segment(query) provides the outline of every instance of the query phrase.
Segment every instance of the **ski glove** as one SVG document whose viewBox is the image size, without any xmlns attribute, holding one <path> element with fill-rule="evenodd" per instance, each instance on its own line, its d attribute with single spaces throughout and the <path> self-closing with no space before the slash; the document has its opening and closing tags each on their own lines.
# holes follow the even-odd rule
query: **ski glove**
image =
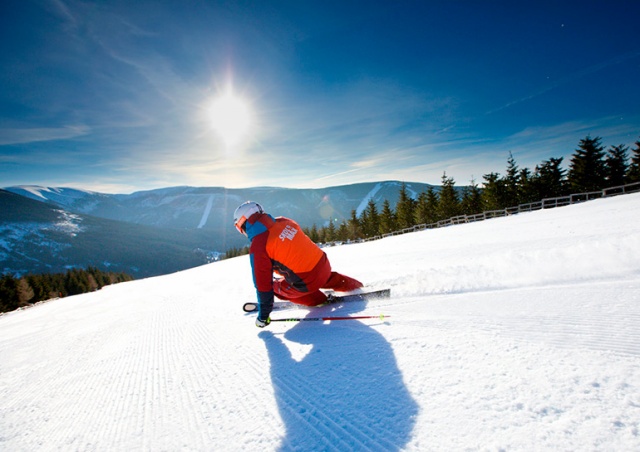
<svg viewBox="0 0 640 452">
<path fill-rule="evenodd" d="M 263 328 L 271 323 L 271 320 L 268 316 L 266 320 L 261 320 L 260 317 L 257 317 L 255 324 L 257 327 L 262 328 Z"/>
<path fill-rule="evenodd" d="M 273 290 L 268 292 L 258 292 L 258 318 L 264 322 L 264 319 L 268 319 L 272 311 L 274 303 L 274 294 Z"/>
</svg>

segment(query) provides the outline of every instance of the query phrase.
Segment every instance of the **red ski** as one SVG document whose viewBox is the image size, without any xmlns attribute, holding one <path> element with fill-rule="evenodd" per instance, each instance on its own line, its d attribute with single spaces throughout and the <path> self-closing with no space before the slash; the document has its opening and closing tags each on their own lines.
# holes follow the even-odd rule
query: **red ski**
<svg viewBox="0 0 640 452">
<path fill-rule="evenodd" d="M 319 306 L 325 306 L 334 304 L 338 304 L 346 302 L 365 301 L 375 299 L 386 298 L 390 298 L 390 289 L 380 289 L 382 290 L 368 291 L 343 295 L 336 295 L 332 293 L 328 294 L 328 302 Z M 305 308 L 306 306 L 299 305 L 288 301 L 275 301 L 274 304 L 273 311 L 279 310 Z M 243 305 L 243 310 L 246 312 L 258 312 L 258 302 L 248 302 Z"/>
</svg>

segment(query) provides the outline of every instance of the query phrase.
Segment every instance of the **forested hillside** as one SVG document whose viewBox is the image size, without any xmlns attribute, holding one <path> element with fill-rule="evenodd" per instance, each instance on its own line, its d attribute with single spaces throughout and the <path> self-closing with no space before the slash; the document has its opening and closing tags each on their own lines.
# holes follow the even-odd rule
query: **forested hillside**
<svg viewBox="0 0 640 452">
<path fill-rule="evenodd" d="M 510 154 L 504 175 L 494 172 L 484 175 L 482 188 L 473 180 L 461 190 L 457 189 L 455 180 L 443 174 L 440 188 L 430 187 L 416 197 L 411 197 L 404 184 L 400 190 L 395 210 L 386 199 L 380 209 L 375 201 L 370 200 L 360 216 L 354 209 L 349 220 L 322 226 L 314 225 L 306 229 L 307 234 L 317 243 L 355 240 L 387 234 L 417 225 L 432 224 L 461 215 L 473 215 L 572 194 L 597 191 L 607 188 L 640 182 L 640 139 L 630 153 L 628 146 L 615 145 L 606 150 L 601 138 L 588 136 L 580 141 L 567 169 L 563 167 L 563 158 L 549 158 L 532 169 L 519 167 L 514 157 Z"/>
</svg>

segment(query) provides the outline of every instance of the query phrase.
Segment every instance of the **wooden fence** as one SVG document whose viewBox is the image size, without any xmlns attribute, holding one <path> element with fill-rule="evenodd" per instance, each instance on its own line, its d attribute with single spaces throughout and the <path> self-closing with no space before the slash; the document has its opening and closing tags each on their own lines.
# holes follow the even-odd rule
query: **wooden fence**
<svg viewBox="0 0 640 452">
<path fill-rule="evenodd" d="M 471 215 L 461 215 L 429 224 L 422 224 L 385 234 L 363 239 L 363 241 L 377 240 L 383 238 L 418 231 L 474 222 L 526 212 L 559 207 L 570 205 L 596 199 L 609 197 L 637 192 L 640 192 L 640 182 L 636 182 L 627 185 L 612 187 L 597 191 L 585 193 L 573 194 L 565 196 L 553 198 L 546 198 L 540 201 L 520 205 L 499 210 L 487 211 L 482 213 Z"/>
</svg>

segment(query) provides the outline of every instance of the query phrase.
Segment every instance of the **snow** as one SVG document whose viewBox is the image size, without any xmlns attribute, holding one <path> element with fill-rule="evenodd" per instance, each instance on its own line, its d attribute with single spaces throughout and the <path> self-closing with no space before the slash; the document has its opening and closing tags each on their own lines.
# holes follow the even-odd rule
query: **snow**
<svg viewBox="0 0 640 452">
<path fill-rule="evenodd" d="M 363 199 L 360 203 L 356 210 L 356 214 L 357 216 L 361 216 L 371 199 L 373 199 L 379 190 L 383 188 L 383 184 L 381 183 L 377 183 Z"/>
<path fill-rule="evenodd" d="M 50 239 L 46 237 L 45 231 L 54 231 L 72 237 L 76 237 L 78 233 L 86 229 L 79 224 L 83 221 L 80 216 L 61 210 L 57 210 L 59 215 L 56 222 L 8 222 L 0 225 L 0 261 L 8 259 L 12 253 L 20 253 L 15 249 L 15 245 L 19 242 L 36 241 L 40 247 L 45 248 L 54 253 L 70 246 L 68 243 L 61 243 Z"/>
<path fill-rule="evenodd" d="M 0 450 L 379 450 L 442 451 L 481 450 L 640 450 L 640 193 L 570 206 L 326 249 L 334 268 L 376 287 L 392 287 L 392 299 L 367 303 L 274 313 L 273 317 L 333 315 L 390 315 L 386 320 L 274 323 L 262 331 L 240 305 L 255 298 L 247 255 L 175 274 L 106 287 L 98 292 L 57 300 L 0 317 Z"/>
<path fill-rule="evenodd" d="M 208 199 L 205 210 L 203 213 L 202 217 L 199 224 L 196 228 L 201 229 L 205 225 L 209 217 L 213 203 L 215 196 L 214 194 L 211 194 Z"/>
<path fill-rule="evenodd" d="M 95 192 L 64 187 L 48 187 L 33 185 L 22 185 L 5 188 L 8 190 L 34 199 L 47 201 L 52 200 L 63 205 L 70 205 L 79 199 L 82 199 L 89 195 L 97 194 Z"/>
<path fill-rule="evenodd" d="M 14 188 L 22 189 L 37 198 L 42 198 L 43 200 L 47 200 L 46 196 L 43 195 L 42 192 L 53 192 L 53 190 L 49 188 L 45 187 L 35 186 L 19 186 Z"/>
<path fill-rule="evenodd" d="M 27 237 L 33 235 L 37 236 L 40 239 L 44 240 L 44 237 L 41 231 L 49 225 L 48 223 L 30 222 L 13 223 L 9 222 L 0 225 L 0 247 L 4 250 L 0 256 L 3 261 L 7 256 L 14 251 L 14 245 L 18 242 L 23 240 Z"/>
<path fill-rule="evenodd" d="M 42 229 L 51 229 L 68 235 L 74 238 L 80 232 L 84 231 L 86 229 L 79 224 L 82 222 L 82 217 L 63 210 L 56 210 L 59 214 L 58 218 L 58 222 L 54 223 L 49 227 L 46 226 Z"/>
</svg>

